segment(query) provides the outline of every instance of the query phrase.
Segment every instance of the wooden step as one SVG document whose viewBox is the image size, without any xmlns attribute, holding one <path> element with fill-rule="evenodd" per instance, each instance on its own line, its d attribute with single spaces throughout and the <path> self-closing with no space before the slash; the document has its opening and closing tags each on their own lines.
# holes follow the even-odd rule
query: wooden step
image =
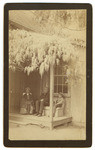
<svg viewBox="0 0 95 150">
<path fill-rule="evenodd" d="M 50 127 L 51 123 L 50 117 L 42 116 L 40 117 L 32 115 L 28 115 L 14 114 L 10 114 L 9 117 L 10 122 L 12 123 L 25 125 L 29 124 L 33 124 L 37 125 L 42 126 Z M 54 117 L 53 120 L 52 124 L 54 128 L 55 127 L 63 124 L 66 124 L 72 121 L 72 117 L 62 116 L 64 117 Z"/>
</svg>

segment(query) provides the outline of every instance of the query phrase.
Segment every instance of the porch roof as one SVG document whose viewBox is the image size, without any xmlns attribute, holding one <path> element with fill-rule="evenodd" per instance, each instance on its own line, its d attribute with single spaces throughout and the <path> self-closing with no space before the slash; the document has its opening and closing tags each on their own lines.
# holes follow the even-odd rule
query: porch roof
<svg viewBox="0 0 95 150">
<path fill-rule="evenodd" d="M 19 28 L 22 28 L 26 30 L 44 34 L 51 35 L 53 34 L 51 30 L 49 31 L 51 32 L 48 32 L 49 28 L 51 29 L 51 27 L 49 27 L 49 23 L 48 26 L 48 27 L 43 25 L 40 21 L 41 16 L 40 15 L 38 19 L 37 16 L 38 18 L 37 14 L 35 14 L 35 9 L 34 11 L 32 10 L 12 10 L 10 11 L 9 12 L 9 21 L 13 24 Z M 70 27 L 70 28 L 63 26 L 62 26 L 58 28 L 57 29 L 56 25 L 53 25 L 53 28 L 56 28 L 56 32 L 55 34 L 61 38 L 62 36 L 62 38 L 66 38 L 66 37 L 71 40 L 71 43 L 77 46 L 84 47 L 86 47 L 86 28 L 84 29 L 79 30 L 76 25 L 72 25 L 75 26 L 76 26 L 76 28 L 74 27 Z M 57 35 L 57 31 L 58 29 L 58 33 Z M 49 10 L 45 10 L 47 11 Z M 49 12 L 45 12 L 47 13 Z M 60 28 L 60 32 L 59 30 Z M 53 21 L 54 23 L 54 20 Z"/>
<path fill-rule="evenodd" d="M 62 28 L 63 35 L 57 34 L 49 34 L 47 35 L 40 32 L 39 24 L 37 24 L 34 22 L 33 21 L 33 16 L 28 14 L 32 11 L 28 10 L 30 11 L 12 11 L 12 13 L 9 13 L 9 21 L 10 21 L 16 26 L 20 28 L 20 29 L 13 30 L 9 30 L 9 67 L 15 70 L 17 67 L 23 70 L 29 75 L 30 73 L 36 69 L 38 69 L 41 75 L 45 72 L 43 71 L 48 71 L 49 69 L 50 64 L 59 64 L 59 61 L 61 57 L 63 61 L 67 61 L 71 59 L 75 60 L 78 56 L 77 46 L 78 47 L 79 46 L 83 48 L 87 47 L 86 46 L 86 41 L 85 43 L 86 37 L 86 32 L 84 31 L 77 31 L 69 30 L 69 33 L 67 28 L 63 29 Z"/>
</svg>

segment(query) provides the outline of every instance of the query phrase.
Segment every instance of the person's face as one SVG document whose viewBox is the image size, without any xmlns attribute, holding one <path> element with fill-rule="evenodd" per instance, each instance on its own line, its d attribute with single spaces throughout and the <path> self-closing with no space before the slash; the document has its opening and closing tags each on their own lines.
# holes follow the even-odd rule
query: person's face
<svg viewBox="0 0 95 150">
<path fill-rule="evenodd" d="M 59 98 L 63 97 L 61 96 L 63 95 L 59 94 Z"/>
<path fill-rule="evenodd" d="M 48 88 L 45 88 L 44 91 L 44 93 L 47 93 L 48 92 Z"/>
<path fill-rule="evenodd" d="M 26 89 L 26 93 L 29 94 L 30 90 L 28 89 Z"/>
</svg>

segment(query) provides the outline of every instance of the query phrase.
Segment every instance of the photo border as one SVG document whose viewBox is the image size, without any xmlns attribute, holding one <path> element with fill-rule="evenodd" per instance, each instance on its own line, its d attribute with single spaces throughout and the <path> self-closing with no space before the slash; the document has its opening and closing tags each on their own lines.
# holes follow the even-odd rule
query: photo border
<svg viewBox="0 0 95 150">
<path fill-rule="evenodd" d="M 4 100 L 3 125 L 3 136 L 4 146 L 9 147 L 91 147 L 92 143 L 92 8 L 91 4 L 87 3 L 44 3 L 6 3 L 4 7 Z M 9 131 L 9 107 L 8 109 L 9 103 L 9 64 L 8 60 L 9 56 L 8 50 L 9 52 L 8 46 L 9 48 L 8 37 L 8 26 L 9 18 L 8 11 L 11 10 L 45 10 L 47 9 L 48 10 L 53 9 L 51 10 L 62 9 L 86 9 L 87 11 L 87 19 L 86 44 L 86 140 L 15 140 L 10 140 L 8 139 Z"/>
</svg>

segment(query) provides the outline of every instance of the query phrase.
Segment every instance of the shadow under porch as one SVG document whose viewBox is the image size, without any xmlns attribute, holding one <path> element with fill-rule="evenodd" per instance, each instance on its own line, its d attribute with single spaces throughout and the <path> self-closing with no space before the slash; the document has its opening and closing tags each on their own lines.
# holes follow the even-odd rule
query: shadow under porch
<svg viewBox="0 0 95 150">
<path fill-rule="evenodd" d="M 66 124 L 72 121 L 72 117 L 69 115 L 64 114 L 64 116 L 54 117 L 52 116 L 53 106 L 54 93 L 53 88 L 54 86 L 52 80 L 54 80 L 52 69 L 51 70 L 51 75 L 49 70 L 49 72 L 45 72 L 42 78 L 38 72 L 39 71 L 32 72 L 28 77 L 25 73 L 18 71 L 14 72 L 10 71 L 9 74 L 9 122 L 11 122 L 19 125 L 21 124 L 25 125 L 30 124 L 34 124 L 38 125 L 42 127 L 49 127 L 51 129 L 57 126 Z M 20 104 L 22 96 L 22 94 L 27 86 L 30 87 L 31 91 L 33 94 L 33 98 L 34 102 L 38 99 L 41 93 L 44 89 L 45 86 L 48 86 L 50 90 L 51 94 L 50 95 L 50 99 L 52 99 L 49 109 L 49 113 L 50 113 L 49 117 L 43 115 L 42 117 L 39 117 L 31 115 L 22 115 L 18 112 L 20 112 Z M 52 110 L 51 108 L 52 105 Z"/>
</svg>

